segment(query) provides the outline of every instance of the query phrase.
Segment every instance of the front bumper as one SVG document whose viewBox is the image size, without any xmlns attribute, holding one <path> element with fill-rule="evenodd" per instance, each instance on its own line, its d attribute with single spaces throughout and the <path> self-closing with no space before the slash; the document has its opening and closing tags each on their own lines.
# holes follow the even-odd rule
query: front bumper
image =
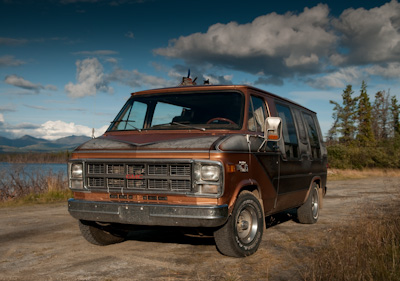
<svg viewBox="0 0 400 281">
<path fill-rule="evenodd" d="M 228 205 L 212 206 L 171 205 L 111 202 L 103 202 L 68 199 L 68 211 L 74 218 L 83 220 L 116 223 L 137 225 L 160 226 L 206 227 L 217 227 L 223 225 L 228 219 Z"/>
</svg>

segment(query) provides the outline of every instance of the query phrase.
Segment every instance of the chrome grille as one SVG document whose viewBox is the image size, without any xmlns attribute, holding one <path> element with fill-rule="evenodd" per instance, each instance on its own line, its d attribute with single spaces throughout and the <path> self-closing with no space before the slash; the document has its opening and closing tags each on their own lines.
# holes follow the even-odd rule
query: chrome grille
<svg viewBox="0 0 400 281">
<path fill-rule="evenodd" d="M 112 192 L 113 188 L 117 192 L 123 191 L 126 192 L 157 192 L 161 191 L 165 192 L 184 193 L 192 191 L 191 179 L 192 175 L 192 163 L 158 163 L 134 162 L 122 163 L 109 161 L 109 163 L 87 163 L 85 175 L 86 179 L 87 187 L 91 190 Z"/>
</svg>

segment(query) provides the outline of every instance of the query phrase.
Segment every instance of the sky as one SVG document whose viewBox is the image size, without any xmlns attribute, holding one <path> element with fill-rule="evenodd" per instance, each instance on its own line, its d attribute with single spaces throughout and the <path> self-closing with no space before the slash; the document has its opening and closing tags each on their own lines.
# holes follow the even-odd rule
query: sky
<svg viewBox="0 0 400 281">
<path fill-rule="evenodd" d="M 177 86 L 190 68 L 192 77 L 198 77 L 197 82 L 209 79 L 212 84 L 248 84 L 295 101 L 317 112 L 322 131 L 325 135 L 333 123 L 331 100 L 339 102 L 346 85 L 352 84 L 355 96 L 359 94 L 362 80 L 368 84 L 367 92 L 372 100 L 376 92 L 384 90 L 400 99 L 400 4 L 397 0 L 387 1 L 306 1 L 290 0 L 270 1 L 204 0 L 200 1 L 162 0 L 0 0 L 0 137 L 17 138 L 27 134 L 36 137 L 51 140 L 73 135 L 91 136 L 94 127 L 96 136 L 102 135 L 132 92 L 148 89 Z"/>
</svg>

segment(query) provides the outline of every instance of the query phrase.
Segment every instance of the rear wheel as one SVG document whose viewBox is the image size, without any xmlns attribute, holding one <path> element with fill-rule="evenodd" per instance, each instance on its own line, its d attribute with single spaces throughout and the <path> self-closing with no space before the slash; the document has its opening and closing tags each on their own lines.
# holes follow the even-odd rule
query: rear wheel
<svg viewBox="0 0 400 281">
<path fill-rule="evenodd" d="M 120 230 L 115 229 L 109 224 L 102 224 L 95 222 L 87 221 L 83 220 L 79 220 L 79 227 L 82 234 L 85 239 L 89 242 L 95 245 L 103 246 L 122 242 L 125 240 L 128 232 Z"/>
<path fill-rule="evenodd" d="M 312 224 L 318 222 L 320 202 L 319 201 L 319 189 L 318 184 L 314 182 L 308 197 L 305 203 L 297 209 L 297 217 L 299 222 L 301 223 L 308 224 Z"/>
<path fill-rule="evenodd" d="M 258 199 L 252 194 L 252 193 L 244 191 L 239 195 L 232 213 L 225 225 L 214 232 L 214 237 L 218 250 L 225 255 L 235 257 L 241 257 L 248 256 L 256 252 L 261 242 L 262 238 L 264 223 L 264 217 L 261 205 Z"/>
</svg>

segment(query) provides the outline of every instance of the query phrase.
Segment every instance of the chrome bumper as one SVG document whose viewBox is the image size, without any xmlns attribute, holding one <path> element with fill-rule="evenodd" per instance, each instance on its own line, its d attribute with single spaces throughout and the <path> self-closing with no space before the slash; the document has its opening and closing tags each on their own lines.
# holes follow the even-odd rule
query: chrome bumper
<svg viewBox="0 0 400 281">
<path fill-rule="evenodd" d="M 74 218 L 84 220 L 138 225 L 161 226 L 205 227 L 215 227 L 223 225 L 228 219 L 228 205 L 214 206 L 169 205 L 153 204 L 123 203 L 119 202 L 100 202 L 68 199 L 68 211 Z"/>
</svg>

